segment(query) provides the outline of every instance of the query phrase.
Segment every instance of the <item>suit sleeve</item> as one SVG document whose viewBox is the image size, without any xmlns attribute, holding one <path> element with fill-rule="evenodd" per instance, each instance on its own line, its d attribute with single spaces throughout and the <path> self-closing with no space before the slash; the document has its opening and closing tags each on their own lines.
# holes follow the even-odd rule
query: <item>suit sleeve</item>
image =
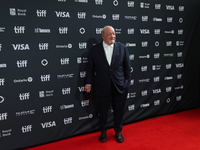
<svg viewBox="0 0 200 150">
<path fill-rule="evenodd" d="M 131 68 L 129 54 L 128 50 L 125 46 L 124 48 L 125 49 L 124 64 L 124 73 L 125 79 L 126 79 L 128 83 L 126 84 L 129 84 L 131 79 Z"/>
</svg>

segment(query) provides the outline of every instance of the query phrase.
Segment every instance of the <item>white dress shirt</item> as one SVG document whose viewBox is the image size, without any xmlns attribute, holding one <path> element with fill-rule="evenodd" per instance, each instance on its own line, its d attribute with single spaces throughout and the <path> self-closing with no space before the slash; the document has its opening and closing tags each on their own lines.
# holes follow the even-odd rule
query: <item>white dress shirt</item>
<svg viewBox="0 0 200 150">
<path fill-rule="evenodd" d="M 113 53 L 113 49 L 114 45 L 113 44 L 109 45 L 107 45 L 103 40 L 103 46 L 107 60 L 109 65 L 111 64 L 112 57 Z"/>
</svg>

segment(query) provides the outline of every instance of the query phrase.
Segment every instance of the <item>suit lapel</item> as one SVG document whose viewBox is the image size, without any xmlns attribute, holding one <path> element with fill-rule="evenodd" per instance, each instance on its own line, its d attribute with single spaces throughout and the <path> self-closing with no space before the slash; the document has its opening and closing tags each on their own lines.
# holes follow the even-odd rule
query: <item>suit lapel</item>
<svg viewBox="0 0 200 150">
<path fill-rule="evenodd" d="M 117 54 L 117 48 L 116 43 L 115 41 L 113 49 L 113 53 L 111 61 L 111 67 L 115 62 Z"/>
</svg>

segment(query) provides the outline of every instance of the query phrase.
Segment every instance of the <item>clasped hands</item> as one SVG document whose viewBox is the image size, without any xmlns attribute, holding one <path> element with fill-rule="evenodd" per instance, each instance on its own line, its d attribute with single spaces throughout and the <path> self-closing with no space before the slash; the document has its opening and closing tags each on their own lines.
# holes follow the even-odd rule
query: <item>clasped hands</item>
<svg viewBox="0 0 200 150">
<path fill-rule="evenodd" d="M 90 84 L 86 84 L 85 87 L 85 91 L 88 93 L 90 93 L 91 89 L 91 85 Z"/>
</svg>

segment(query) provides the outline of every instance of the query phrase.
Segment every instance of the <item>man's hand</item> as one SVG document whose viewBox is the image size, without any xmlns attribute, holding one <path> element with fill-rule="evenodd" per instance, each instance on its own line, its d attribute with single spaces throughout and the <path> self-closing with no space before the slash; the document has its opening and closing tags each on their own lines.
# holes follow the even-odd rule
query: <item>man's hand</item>
<svg viewBox="0 0 200 150">
<path fill-rule="evenodd" d="M 91 85 L 87 84 L 86 86 L 85 84 L 85 91 L 88 93 L 90 93 L 91 89 Z"/>
</svg>

